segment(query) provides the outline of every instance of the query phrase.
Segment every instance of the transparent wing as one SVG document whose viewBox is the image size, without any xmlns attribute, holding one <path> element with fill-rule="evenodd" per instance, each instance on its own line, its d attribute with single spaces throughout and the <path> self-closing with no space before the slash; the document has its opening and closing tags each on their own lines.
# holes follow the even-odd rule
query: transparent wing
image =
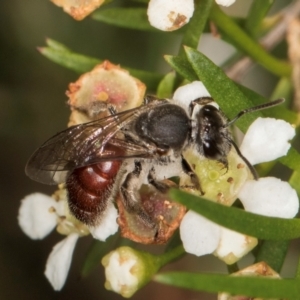
<svg viewBox="0 0 300 300">
<path fill-rule="evenodd" d="M 133 141 L 127 141 L 120 130 L 133 121 L 142 113 L 149 109 L 152 105 L 146 105 L 139 107 L 94 121 L 70 127 L 65 130 L 58 133 L 47 141 L 32 155 L 27 164 L 25 170 L 26 174 L 32 179 L 45 184 L 56 184 L 64 182 L 69 172 L 76 168 L 107 160 L 122 159 L 137 157 L 151 157 L 151 153 L 149 149 L 143 145 Z"/>
</svg>

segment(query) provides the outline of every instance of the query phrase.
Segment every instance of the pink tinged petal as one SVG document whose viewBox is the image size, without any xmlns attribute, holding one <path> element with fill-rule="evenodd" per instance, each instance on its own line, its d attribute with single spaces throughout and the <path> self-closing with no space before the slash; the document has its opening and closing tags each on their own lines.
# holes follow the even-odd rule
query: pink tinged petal
<svg viewBox="0 0 300 300">
<path fill-rule="evenodd" d="M 187 84 L 176 89 L 172 99 L 184 105 L 188 106 L 192 100 L 194 100 L 200 97 L 210 97 L 210 95 L 203 83 L 200 81 L 194 81 L 194 82 Z"/>
<path fill-rule="evenodd" d="M 267 216 L 286 218 L 293 218 L 297 213 L 299 209 L 299 202 L 298 197 L 296 192 L 288 183 L 276 178 L 272 177 L 267 177 L 265 178 L 260 178 L 258 181 L 252 180 L 247 181 L 239 193 L 239 197 L 244 206 L 245 210 L 254 213 Z"/>
<path fill-rule="evenodd" d="M 90 232 L 94 238 L 100 240 L 100 241 L 104 241 L 111 235 L 112 235 L 117 232 L 118 228 L 118 225 L 116 220 L 118 216 L 118 212 L 117 210 L 112 203 L 109 203 L 105 212 L 102 217 L 101 221 L 99 225 L 95 227 L 89 227 Z"/>
<path fill-rule="evenodd" d="M 23 231 L 28 236 L 33 239 L 41 239 L 48 235 L 54 228 L 57 224 L 57 216 L 55 212 L 56 210 L 57 203 L 52 197 L 39 193 L 35 193 L 25 197 L 21 202 L 21 205 L 19 209 L 18 219 L 19 225 Z"/>
<path fill-rule="evenodd" d="M 220 242 L 214 254 L 215 255 L 226 263 L 228 264 L 232 264 L 236 262 L 244 256 L 254 248 L 257 244 L 257 239 L 231 230 L 223 227 L 219 227 L 221 228 Z"/>
<path fill-rule="evenodd" d="M 69 270 L 74 249 L 79 236 L 79 235 L 74 233 L 69 235 L 64 239 L 60 242 L 54 246 L 47 260 L 45 272 L 44 273 L 54 289 L 55 291 L 61 290 L 66 280 Z"/>
<path fill-rule="evenodd" d="M 219 5 L 225 6 L 229 6 L 233 4 L 234 2 L 235 4 L 235 0 L 216 0 L 216 3 Z"/>
<path fill-rule="evenodd" d="M 188 23 L 193 14 L 194 10 L 194 0 L 150 0 L 147 12 L 149 21 L 152 26 L 161 30 L 166 31 L 172 31 L 178 29 L 187 23 Z"/>
<path fill-rule="evenodd" d="M 212 253 L 217 247 L 219 243 L 220 235 L 220 226 L 212 222 L 198 214 L 192 211 L 188 211 L 182 220 L 180 226 L 180 234 L 183 245 L 186 252 L 199 256 Z"/>
<path fill-rule="evenodd" d="M 252 123 L 247 132 L 240 147 L 242 154 L 248 159 L 251 164 L 257 164 L 263 162 L 271 161 L 285 155 L 288 151 L 290 147 L 289 141 L 295 136 L 295 131 L 294 127 L 290 124 L 282 120 L 278 120 L 271 118 L 258 118 Z"/>
</svg>

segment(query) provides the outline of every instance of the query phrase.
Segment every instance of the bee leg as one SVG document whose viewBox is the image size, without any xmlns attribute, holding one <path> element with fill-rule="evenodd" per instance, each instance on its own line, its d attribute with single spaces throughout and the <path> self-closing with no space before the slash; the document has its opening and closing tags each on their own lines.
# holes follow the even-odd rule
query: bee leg
<svg viewBox="0 0 300 300">
<path fill-rule="evenodd" d="M 160 192 L 165 194 L 166 193 L 167 193 L 170 188 L 170 186 L 166 183 L 165 182 L 156 180 L 155 171 L 153 167 L 149 172 L 148 177 L 148 182 L 152 185 Z"/>
<path fill-rule="evenodd" d="M 147 213 L 142 206 L 140 198 L 138 192 L 140 185 L 140 178 L 142 171 L 142 166 L 141 162 L 135 162 L 135 166 L 133 171 L 127 175 L 125 179 L 120 188 L 120 191 L 125 209 L 129 212 L 136 214 L 143 223 L 150 228 L 155 228 L 157 225 Z"/>
<path fill-rule="evenodd" d="M 187 162 L 183 156 L 182 157 L 182 168 L 183 172 L 189 176 L 193 186 L 193 188 L 199 191 L 203 196 L 205 193 L 202 189 L 198 176 L 196 175 L 192 169 L 192 168 L 188 162 Z M 184 188 L 184 186 L 181 187 Z"/>
</svg>

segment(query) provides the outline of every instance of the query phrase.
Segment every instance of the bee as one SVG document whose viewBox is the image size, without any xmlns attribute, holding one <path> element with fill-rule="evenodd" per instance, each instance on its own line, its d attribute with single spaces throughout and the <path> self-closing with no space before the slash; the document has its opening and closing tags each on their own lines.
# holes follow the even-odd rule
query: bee
<svg viewBox="0 0 300 300">
<path fill-rule="evenodd" d="M 258 178 L 255 169 L 241 153 L 233 140 L 228 127 L 244 114 L 278 105 L 285 100 L 281 99 L 240 111 L 233 120 L 229 121 L 219 109 L 217 105 L 211 97 L 202 97 L 194 100 L 187 104 L 178 103 L 172 100 L 147 96 L 142 106 L 118 113 L 110 106 L 109 111 L 109 116 L 90 122 L 70 127 L 52 137 L 36 150 L 27 163 L 25 171 L 30 178 L 44 184 L 56 184 L 65 183 L 68 193 L 68 202 L 71 213 L 78 219 L 89 226 L 96 226 L 101 221 L 101 217 L 109 202 L 114 201 L 119 194 L 126 210 L 130 213 L 134 214 L 147 226 L 152 229 L 157 227 L 157 220 L 153 220 L 142 206 L 138 191 L 143 184 L 149 184 L 162 193 L 166 193 L 170 187 L 165 183 L 165 179 L 182 174 L 189 177 L 193 187 L 204 194 L 197 176 L 183 156 L 183 151 L 192 146 L 203 157 L 221 162 L 228 169 L 227 155 L 233 146 L 238 154 L 244 161 L 252 173 L 254 178 Z"/>
</svg>

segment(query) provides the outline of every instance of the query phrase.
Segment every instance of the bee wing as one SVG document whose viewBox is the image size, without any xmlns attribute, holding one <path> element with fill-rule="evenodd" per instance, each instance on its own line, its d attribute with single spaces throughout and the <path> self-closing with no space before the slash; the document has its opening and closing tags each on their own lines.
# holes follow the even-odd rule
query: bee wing
<svg viewBox="0 0 300 300">
<path fill-rule="evenodd" d="M 120 130 L 138 117 L 142 113 L 148 110 L 151 105 L 145 105 L 140 107 L 129 110 L 97 120 L 82 124 L 76 125 L 58 133 L 48 140 L 38 149 L 33 154 L 26 165 L 25 172 L 31 179 L 46 184 L 56 184 L 65 182 L 68 173 L 76 168 L 107 160 L 122 159 L 133 157 L 148 157 L 151 155 L 149 151 L 145 146 L 129 141 L 123 140 Z"/>
</svg>

